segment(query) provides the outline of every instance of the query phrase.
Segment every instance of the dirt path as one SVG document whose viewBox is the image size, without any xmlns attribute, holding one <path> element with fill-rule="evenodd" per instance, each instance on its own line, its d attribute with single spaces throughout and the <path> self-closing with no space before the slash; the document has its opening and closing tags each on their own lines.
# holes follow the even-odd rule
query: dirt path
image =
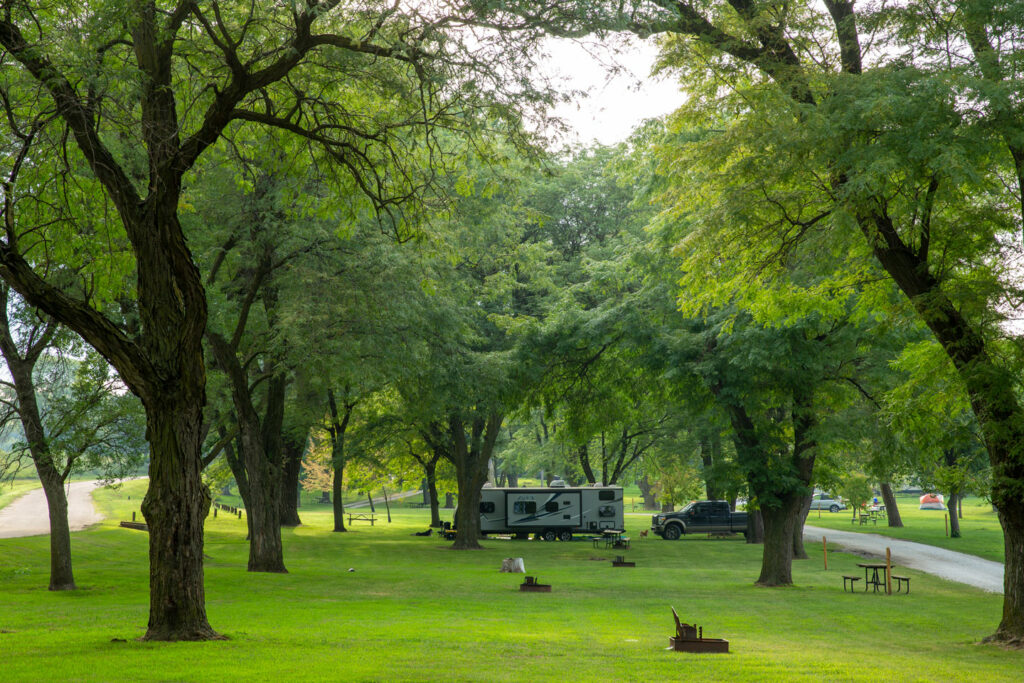
<svg viewBox="0 0 1024 683">
<path fill-rule="evenodd" d="M 48 534 L 50 530 L 45 494 L 41 488 L 32 490 L 0 511 L 0 538 L 8 538 Z M 69 520 L 71 531 L 78 531 L 100 522 L 104 518 L 95 510 L 90 493 L 101 485 L 98 481 L 73 482 L 68 486 Z"/>
<path fill-rule="evenodd" d="M 804 540 L 821 542 L 822 536 L 826 537 L 830 545 L 835 544 L 850 552 L 884 558 L 886 546 L 890 548 L 894 565 L 912 568 L 949 580 L 973 586 L 989 592 L 1003 594 L 1003 564 L 974 556 L 929 545 L 891 538 L 875 534 L 851 532 L 808 526 L 804 526 Z"/>
</svg>

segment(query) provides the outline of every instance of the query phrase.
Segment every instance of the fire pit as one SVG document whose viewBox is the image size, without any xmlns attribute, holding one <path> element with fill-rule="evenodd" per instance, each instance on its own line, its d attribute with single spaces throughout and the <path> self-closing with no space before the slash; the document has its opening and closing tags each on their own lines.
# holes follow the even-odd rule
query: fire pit
<svg viewBox="0 0 1024 683">
<path fill-rule="evenodd" d="M 686 624 L 681 622 L 674 608 L 672 610 L 676 628 L 676 635 L 670 638 L 670 645 L 674 651 L 696 653 L 729 653 L 728 641 L 715 638 L 703 638 L 703 628 L 695 625 Z"/>
<path fill-rule="evenodd" d="M 530 576 L 526 576 L 524 579 L 524 583 L 520 584 L 519 588 L 521 592 L 551 592 L 551 584 L 541 584 L 536 582 L 536 577 Z"/>
</svg>

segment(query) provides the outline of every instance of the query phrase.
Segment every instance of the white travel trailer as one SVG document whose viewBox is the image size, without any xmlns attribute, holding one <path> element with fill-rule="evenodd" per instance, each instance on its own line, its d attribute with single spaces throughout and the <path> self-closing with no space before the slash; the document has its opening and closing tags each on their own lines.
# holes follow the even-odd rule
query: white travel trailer
<svg viewBox="0 0 1024 683">
<path fill-rule="evenodd" d="M 514 534 L 521 538 L 535 532 L 545 540 L 571 540 L 574 533 L 599 533 L 605 529 L 624 529 L 623 489 L 618 486 L 593 485 L 582 487 L 559 486 L 524 488 L 506 488 L 484 487 L 481 493 L 480 511 L 481 533 Z"/>
</svg>

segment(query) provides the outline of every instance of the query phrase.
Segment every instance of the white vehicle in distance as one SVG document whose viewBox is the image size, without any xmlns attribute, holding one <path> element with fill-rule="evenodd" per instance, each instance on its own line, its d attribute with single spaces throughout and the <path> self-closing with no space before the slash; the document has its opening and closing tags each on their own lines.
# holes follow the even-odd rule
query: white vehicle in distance
<svg viewBox="0 0 1024 683">
<path fill-rule="evenodd" d="M 847 508 L 840 498 L 831 496 L 831 494 L 819 492 L 815 492 L 812 498 L 810 510 L 827 510 L 834 513 Z"/>
</svg>

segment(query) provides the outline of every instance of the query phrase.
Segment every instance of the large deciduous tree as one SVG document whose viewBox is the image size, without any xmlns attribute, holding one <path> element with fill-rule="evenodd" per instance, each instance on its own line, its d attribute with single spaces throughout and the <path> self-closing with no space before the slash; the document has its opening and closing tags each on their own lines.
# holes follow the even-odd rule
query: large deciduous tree
<svg viewBox="0 0 1024 683">
<path fill-rule="evenodd" d="M 150 609 L 146 640 L 195 640 L 219 637 L 207 621 L 203 577 L 203 524 L 211 501 L 200 474 L 205 375 L 202 342 L 208 313 L 203 284 L 178 219 L 184 178 L 200 158 L 231 127 L 255 123 L 305 139 L 318 162 L 330 163 L 364 194 L 373 210 L 396 213 L 396 201 L 418 193 L 431 179 L 429 173 L 376 173 L 374 164 L 381 155 L 400 161 L 431 145 L 424 135 L 414 136 L 417 150 L 390 146 L 395 129 L 427 128 L 443 119 L 462 130 L 471 124 L 465 113 L 498 100 L 503 112 L 537 102 L 521 78 L 509 82 L 516 92 L 493 98 L 495 88 L 470 81 L 506 53 L 484 36 L 470 44 L 437 15 L 427 18 L 385 3 L 341 3 L 336 0 L 276 4 L 145 0 L 37 7 L 35 3 L 9 0 L 0 3 L 0 40 L 5 134 L 40 140 L 32 152 L 40 174 L 69 157 L 90 168 L 56 204 L 85 191 L 95 193 L 85 205 L 100 211 L 65 233 L 64 251 L 118 250 L 113 257 L 134 262 L 134 277 L 118 297 L 86 287 L 72 288 L 36 266 L 36 252 L 57 229 L 26 235 L 51 221 L 31 222 L 27 212 L 6 220 L 0 252 L 0 275 L 31 304 L 77 332 L 112 364 L 145 407 L 151 451 L 150 486 L 142 507 L 150 529 Z M 303 84 L 312 76 L 346 85 L 342 93 L 386 92 L 409 107 L 403 121 L 361 110 L 358 99 L 335 98 L 326 88 L 307 93 Z M 136 317 L 136 325 L 123 325 L 104 313 L 111 299 L 120 300 Z M 392 80 L 370 66 L 383 63 L 406 77 Z M 36 192 L 43 183 L 23 184 L 4 193 Z"/>
<path fill-rule="evenodd" d="M 98 470 L 111 480 L 142 465 L 145 448 L 141 426 L 141 412 L 133 397 L 123 394 L 123 388 L 105 361 L 94 352 L 84 352 L 81 343 L 52 320 L 24 307 L 5 285 L 0 285 L 0 350 L 11 379 L 0 383 L 6 391 L 0 400 L 7 408 L 3 417 L 16 415 L 24 438 L 24 449 L 16 448 L 13 453 L 19 460 L 26 450 L 34 465 L 46 498 L 50 530 L 50 590 L 72 590 L 76 588 L 72 566 L 71 541 L 65 485 L 71 474 L 87 469 Z"/>
</svg>

